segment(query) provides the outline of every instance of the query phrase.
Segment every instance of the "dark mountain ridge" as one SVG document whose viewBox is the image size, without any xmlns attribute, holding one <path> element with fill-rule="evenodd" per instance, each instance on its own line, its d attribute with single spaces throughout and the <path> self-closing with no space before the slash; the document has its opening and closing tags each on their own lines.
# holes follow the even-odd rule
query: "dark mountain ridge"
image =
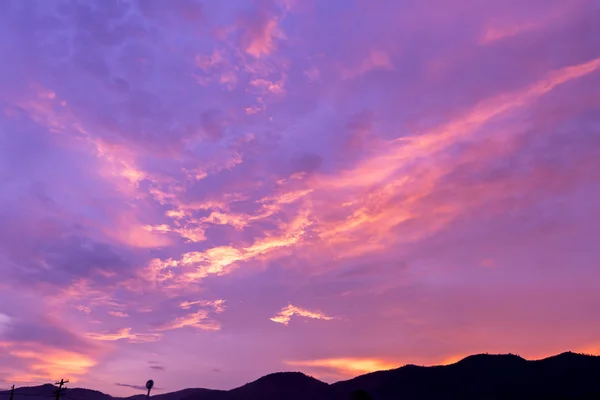
<svg viewBox="0 0 600 400">
<path fill-rule="evenodd" d="M 352 395 L 359 390 L 365 390 L 373 400 L 398 399 L 462 399 L 516 399 L 542 399 L 546 400 L 561 399 L 577 400 L 600 399 L 600 357 L 567 352 L 540 360 L 529 361 L 513 354 L 501 355 L 480 354 L 469 356 L 451 365 L 429 367 L 408 365 L 392 370 L 372 372 L 349 380 L 328 384 L 299 372 L 283 372 L 270 374 L 232 390 L 186 389 L 175 392 L 153 395 L 151 400 L 250 400 L 277 399 L 298 400 L 302 399 L 321 400 L 339 400 L 352 399 Z M 74 388 L 66 391 L 62 400 L 144 400 L 145 395 L 137 395 L 119 399 L 94 390 Z M 37 400 L 50 399 L 55 389 L 53 384 L 15 389 L 14 400 Z M 9 392 L 0 392 L 0 400 L 8 400 Z"/>
</svg>

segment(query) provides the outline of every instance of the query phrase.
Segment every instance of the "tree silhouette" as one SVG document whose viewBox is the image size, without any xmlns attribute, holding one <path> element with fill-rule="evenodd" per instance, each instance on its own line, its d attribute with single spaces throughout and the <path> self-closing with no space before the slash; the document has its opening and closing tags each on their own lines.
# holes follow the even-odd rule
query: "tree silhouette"
<svg viewBox="0 0 600 400">
<path fill-rule="evenodd" d="M 372 397 L 364 390 L 358 389 L 360 390 L 357 390 L 352 393 L 351 400 L 372 400 Z"/>
</svg>

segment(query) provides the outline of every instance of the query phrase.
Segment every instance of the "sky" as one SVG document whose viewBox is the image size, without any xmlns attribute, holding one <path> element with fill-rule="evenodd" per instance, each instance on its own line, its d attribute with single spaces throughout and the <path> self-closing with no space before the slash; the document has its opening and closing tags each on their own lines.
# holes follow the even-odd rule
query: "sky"
<svg viewBox="0 0 600 400">
<path fill-rule="evenodd" d="M 0 269 L 0 387 L 23 386 L 69 379 L 71 384 L 121 396 L 138 393 L 148 378 L 156 380 L 157 392 L 193 387 L 231 389 L 274 371 L 301 371 L 329 382 L 406 364 L 447 364 L 473 353 L 515 353 L 528 358 L 540 358 L 569 350 L 600 355 L 600 90 L 600 2 L 596 0 L 226 0 L 6 0 L 0 2 Z"/>
</svg>

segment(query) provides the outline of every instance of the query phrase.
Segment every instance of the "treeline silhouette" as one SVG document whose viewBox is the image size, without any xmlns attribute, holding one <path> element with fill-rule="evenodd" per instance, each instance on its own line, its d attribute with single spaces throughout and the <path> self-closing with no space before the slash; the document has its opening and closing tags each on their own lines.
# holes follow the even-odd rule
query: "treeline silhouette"
<svg viewBox="0 0 600 400">
<path fill-rule="evenodd" d="M 600 399 L 600 357 L 568 352 L 541 360 L 529 361 L 515 355 L 496 355 L 482 354 L 467 357 L 457 363 L 445 366 L 425 367 L 410 365 L 391 370 L 374 372 L 345 381 L 329 384 L 298 372 L 274 373 L 232 390 L 189 389 L 151 396 L 153 400 L 371 400 L 427 400 L 431 399 L 490 400 L 508 399 L 513 400 L 575 400 Z M 115 398 L 97 391 L 76 388 L 66 390 L 63 400 L 115 400 Z M 25 400 L 30 400 L 28 396 L 44 396 L 50 400 L 55 387 L 51 384 L 36 387 L 15 389 L 13 400 L 20 400 L 20 395 Z M 129 400 L 145 400 L 145 393 L 125 398 Z M 8 400 L 8 392 L 0 392 L 0 400 Z"/>
</svg>

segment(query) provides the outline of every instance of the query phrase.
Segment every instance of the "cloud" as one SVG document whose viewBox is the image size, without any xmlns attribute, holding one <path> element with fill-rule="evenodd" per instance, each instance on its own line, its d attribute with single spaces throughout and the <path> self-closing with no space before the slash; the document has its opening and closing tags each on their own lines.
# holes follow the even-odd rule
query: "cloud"
<svg viewBox="0 0 600 400">
<path fill-rule="evenodd" d="M 291 366 L 305 368 L 310 371 L 315 370 L 318 374 L 318 371 L 329 373 L 340 377 L 349 378 L 376 371 L 387 370 L 397 368 L 402 365 L 395 362 L 376 358 L 332 358 L 328 359 L 323 359 L 304 361 L 287 361 L 286 364 Z"/>
<path fill-rule="evenodd" d="M 112 316 L 120 318 L 125 318 L 130 316 L 126 313 L 119 311 L 109 311 L 108 314 Z"/>
<path fill-rule="evenodd" d="M 130 388 L 137 390 L 144 391 L 148 389 L 145 386 L 141 385 L 136 385 L 119 383 L 115 383 L 116 386 L 118 386 Z"/>
<path fill-rule="evenodd" d="M 124 383 L 114 383 L 114 385 L 122 387 L 124 387 L 137 390 L 146 392 L 147 390 L 146 386 L 144 385 L 122 384 Z M 164 390 L 164 389 L 156 387 L 154 387 L 153 390 L 157 390 L 159 391 Z"/>
<path fill-rule="evenodd" d="M 393 70 L 394 68 L 390 57 L 382 50 L 373 49 L 369 53 L 360 63 L 358 66 L 350 69 L 342 69 L 342 79 L 352 79 L 374 70 Z"/>
<path fill-rule="evenodd" d="M 298 307 L 292 305 L 288 305 L 281 310 L 277 315 L 271 318 L 271 321 L 283 324 L 288 325 L 291 319 L 291 317 L 295 315 L 307 318 L 325 320 L 333 320 L 334 318 L 319 312 L 311 311 Z"/>
<path fill-rule="evenodd" d="M 27 383 L 53 379 L 56 375 L 67 376 L 74 382 L 87 373 L 89 369 L 95 366 L 98 363 L 92 355 L 81 352 L 62 349 L 51 346 L 41 345 L 34 342 L 0 342 L 0 346 L 10 358 L 11 363 L 14 367 L 8 371 L 4 368 L 0 369 L 6 374 L 6 379 L 13 382 L 22 383 Z"/>
<path fill-rule="evenodd" d="M 275 51 L 277 41 L 286 37 L 278 25 L 278 20 L 274 17 L 263 17 L 247 25 L 245 36 L 246 45 L 245 49 L 247 53 L 254 57 L 259 58 L 263 56 L 269 55 Z"/>
<path fill-rule="evenodd" d="M 281 233 L 256 240 L 252 245 L 239 249 L 229 246 L 223 246 L 213 247 L 201 252 L 192 252 L 184 253 L 179 261 L 170 259 L 165 260 L 155 259 L 151 261 L 144 275 L 153 282 L 176 281 L 191 282 L 198 281 L 211 275 L 219 276 L 229 274 L 237 267 L 237 263 L 263 257 L 280 249 L 290 247 L 301 241 L 311 223 L 307 216 L 307 212 L 303 211 L 288 223 L 281 224 Z M 279 204 L 295 201 L 295 195 L 290 199 L 278 199 L 275 204 L 266 204 L 262 206 L 263 212 L 255 218 L 260 219 L 273 215 L 279 208 Z M 175 268 L 181 271 L 178 277 L 175 273 Z M 308 192 L 303 192 L 301 196 Z"/>
<path fill-rule="evenodd" d="M 488 44 L 504 39 L 516 36 L 522 33 L 535 29 L 538 25 L 537 23 L 533 23 L 529 22 L 521 25 L 517 25 L 509 26 L 498 28 L 492 27 L 488 27 L 483 34 L 479 42 L 483 44 Z"/>
<path fill-rule="evenodd" d="M 0 335 L 1 335 L 10 328 L 12 319 L 7 315 L 2 313 L 0 313 Z"/>
<path fill-rule="evenodd" d="M 102 341 L 113 341 L 126 340 L 132 343 L 140 343 L 155 342 L 161 339 L 161 335 L 156 333 L 136 333 L 132 332 L 132 328 L 123 328 L 114 333 L 87 333 L 86 335 L 91 339 Z"/>
<path fill-rule="evenodd" d="M 160 332 L 190 327 L 202 330 L 212 331 L 216 331 L 220 330 L 220 324 L 217 322 L 209 318 L 207 310 L 200 310 L 199 311 L 182 316 L 158 326 L 154 329 L 159 332 Z"/>
<path fill-rule="evenodd" d="M 479 44 L 488 45 L 503 40 L 526 34 L 532 31 L 542 29 L 550 24 L 556 24 L 562 18 L 564 18 L 573 12 L 573 6 L 566 4 L 560 4 L 559 7 L 554 6 L 550 6 L 540 11 L 538 15 L 533 19 L 517 19 L 513 18 L 507 21 L 491 21 L 484 26 L 484 31 L 479 40 Z"/>
<path fill-rule="evenodd" d="M 89 307 L 81 305 L 79 305 L 75 308 L 85 314 L 90 314 L 92 310 Z"/>
<path fill-rule="evenodd" d="M 221 300 L 208 300 L 188 301 L 184 301 L 179 304 L 182 309 L 190 309 L 194 305 L 205 307 L 212 307 L 215 312 L 219 313 L 225 311 L 225 300 L 219 299 Z"/>
</svg>

